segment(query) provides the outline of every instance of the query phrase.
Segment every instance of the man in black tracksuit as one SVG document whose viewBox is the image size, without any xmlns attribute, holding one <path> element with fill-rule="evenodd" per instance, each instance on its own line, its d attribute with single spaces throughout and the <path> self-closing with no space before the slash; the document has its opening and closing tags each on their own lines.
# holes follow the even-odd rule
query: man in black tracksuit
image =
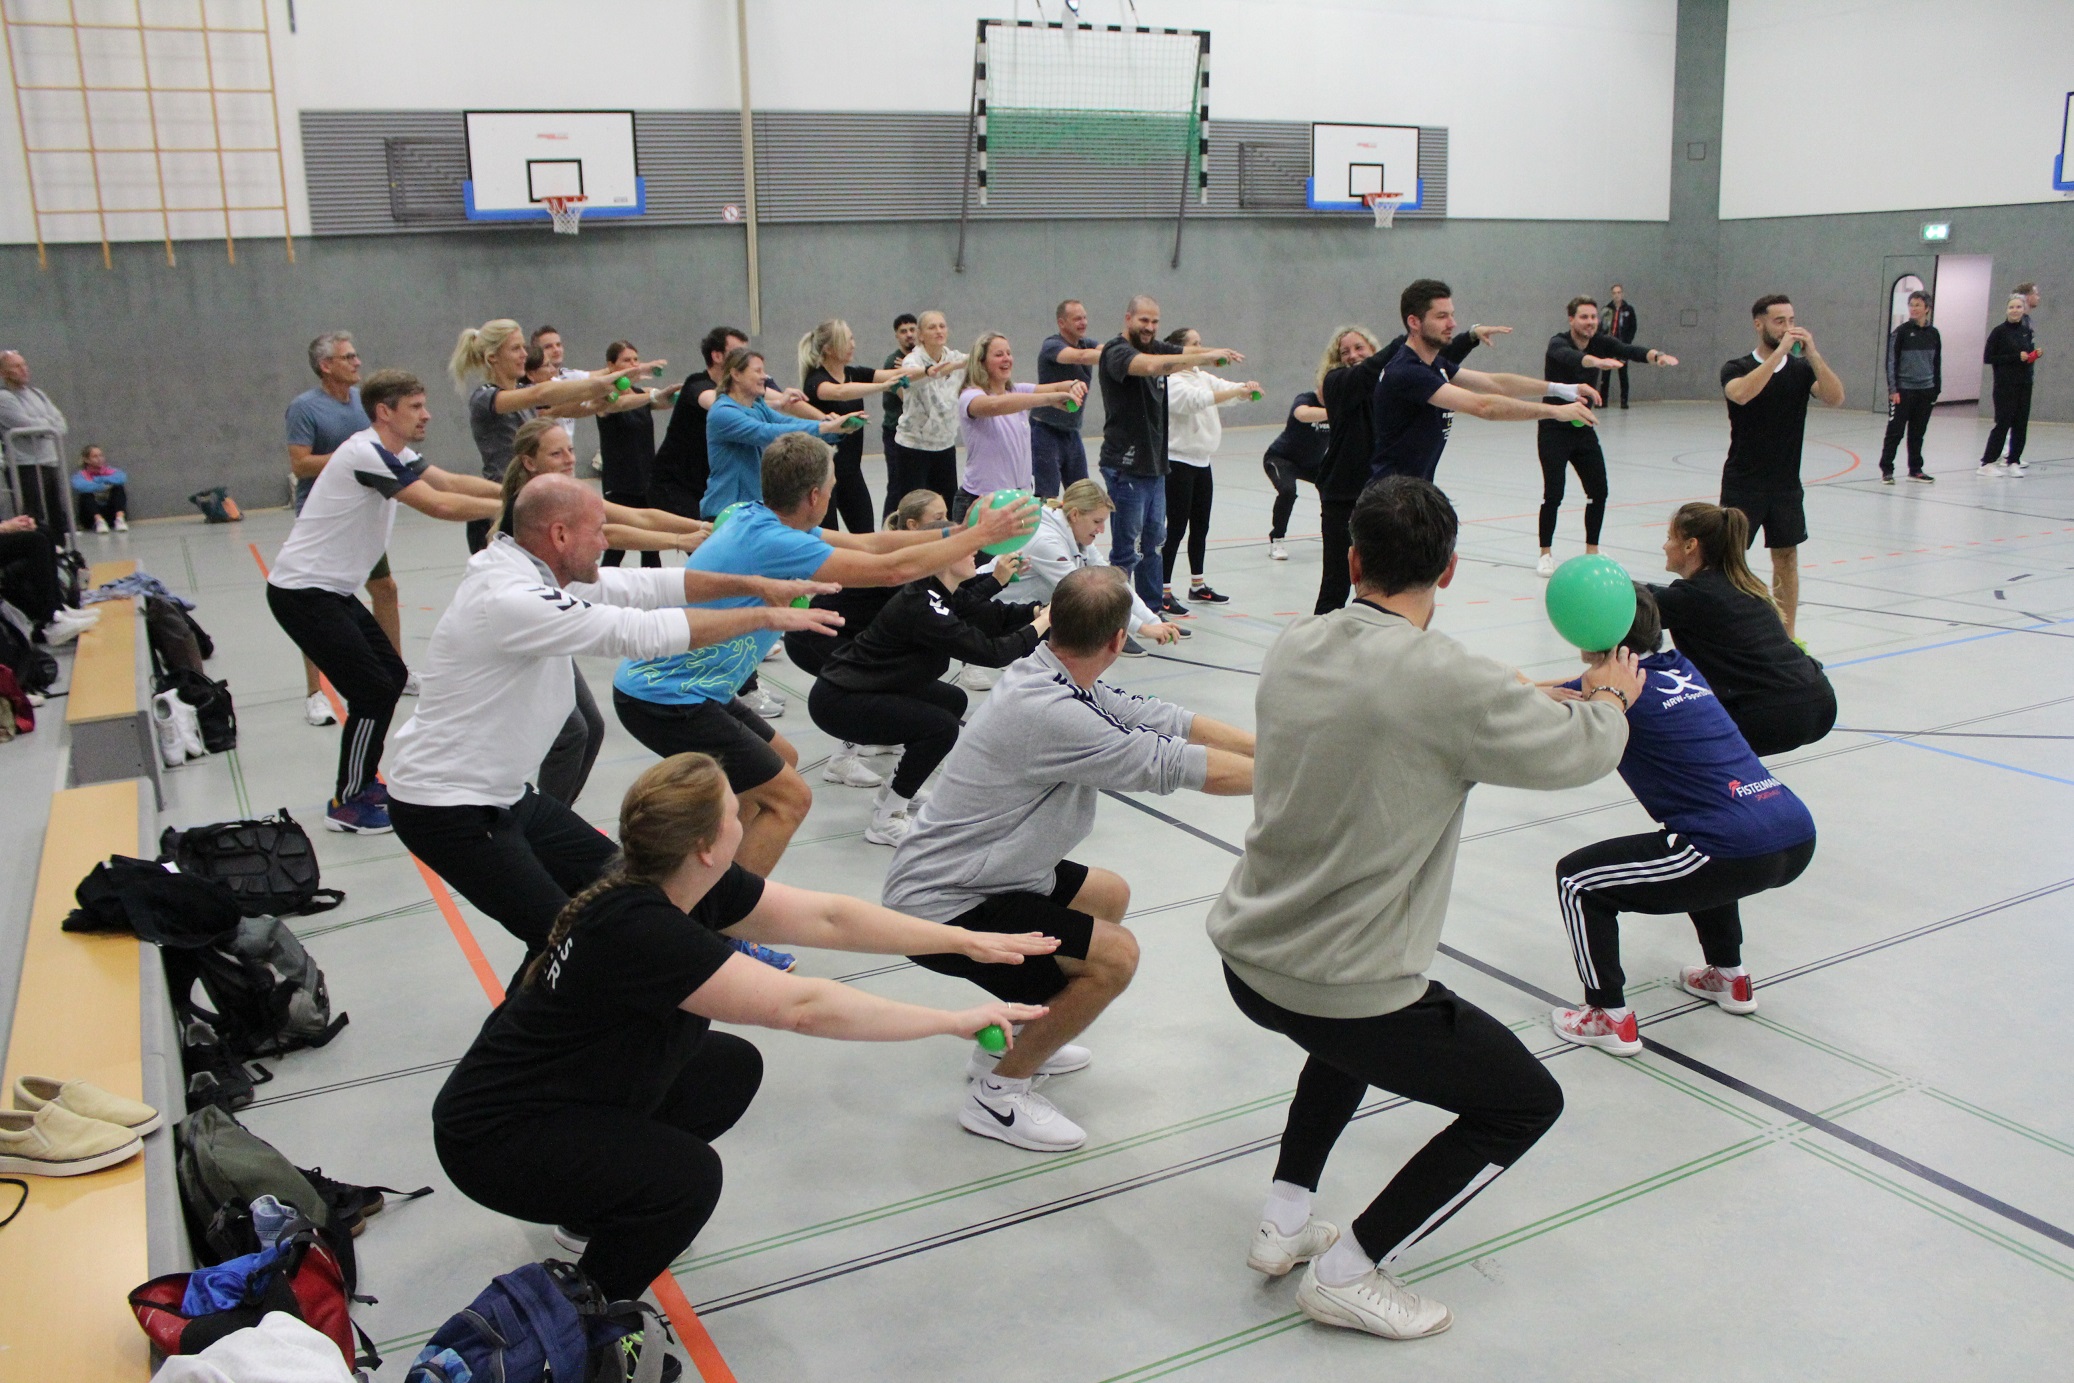
<svg viewBox="0 0 2074 1383">
<path fill-rule="evenodd" d="M 1544 480 L 1544 493 L 1539 513 L 1539 559 L 1536 573 L 1545 577 L 1553 574 L 1552 541 L 1565 488 L 1565 472 L 1574 466 L 1586 493 L 1585 536 L 1586 552 L 1596 552 L 1609 493 L 1605 463 L 1596 428 L 1575 428 L 1562 421 L 1544 419 L 1537 424 L 1537 449 Z M 1677 358 L 1618 339 L 1601 328 L 1599 308 L 1593 299 L 1580 296 L 1569 301 L 1567 329 L 1550 338 L 1545 358 L 1544 375 L 1553 384 L 1590 384 L 1604 372 L 1620 374 L 1625 389 L 1626 362 L 1676 366 Z M 1552 396 L 1543 402 L 1562 402 Z"/>
<path fill-rule="evenodd" d="M 1638 319 L 1634 310 L 1624 297 L 1624 287 L 1618 283 L 1611 286 L 1609 300 L 1601 314 L 1603 332 L 1623 343 L 1633 343 L 1638 330 Z M 1611 374 L 1617 373 L 1620 392 L 1620 408 L 1627 409 L 1629 405 L 1629 376 L 1625 370 L 1617 372 L 1602 372 L 1597 382 L 1602 397 L 1610 403 Z"/>
<path fill-rule="evenodd" d="M 2028 318 L 2025 296 L 2014 294 L 2008 299 L 2005 322 L 1996 326 L 1987 337 L 1983 360 L 1993 368 L 1994 424 L 1981 463 L 1981 474 L 1995 474 L 2005 439 L 2009 443 L 2007 474 L 2021 477 L 2025 472 L 2021 459 L 2025 443 L 2031 400 L 2034 363 L 2040 356 Z"/>
<path fill-rule="evenodd" d="M 1883 482 L 1893 484 L 1895 455 L 1905 432 L 1907 440 L 1908 479 L 1927 484 L 1934 479 L 1924 471 L 1923 437 L 1941 386 L 1941 335 L 1930 323 L 1932 300 L 1928 292 L 1916 291 L 1909 296 L 1909 319 L 1891 332 L 1886 357 L 1886 375 L 1889 391 L 1890 413 L 1879 464 Z"/>
</svg>

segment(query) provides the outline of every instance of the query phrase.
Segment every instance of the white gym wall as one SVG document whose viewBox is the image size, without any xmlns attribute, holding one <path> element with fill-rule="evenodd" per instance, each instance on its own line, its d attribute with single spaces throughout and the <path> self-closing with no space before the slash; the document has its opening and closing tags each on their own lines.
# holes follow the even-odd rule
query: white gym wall
<svg viewBox="0 0 2074 1383">
<path fill-rule="evenodd" d="M 2047 202 L 2060 197 L 2051 187 L 2052 160 L 2059 150 L 2065 95 L 2074 84 L 2074 5 L 2065 0 L 1835 0 L 1731 0 L 1725 73 L 1720 216 L 1739 219 Z"/>
</svg>

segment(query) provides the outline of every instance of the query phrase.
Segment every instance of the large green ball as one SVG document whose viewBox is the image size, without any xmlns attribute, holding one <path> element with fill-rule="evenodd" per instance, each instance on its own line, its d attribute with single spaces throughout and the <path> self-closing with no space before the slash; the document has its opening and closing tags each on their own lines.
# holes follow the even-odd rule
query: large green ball
<svg viewBox="0 0 2074 1383">
<path fill-rule="evenodd" d="M 1625 638 L 1634 622 L 1637 605 L 1634 584 L 1625 569 L 1615 560 L 1599 554 L 1586 554 L 1563 561 L 1550 578 L 1545 599 L 1547 613 L 1554 628 L 1566 640 L 1583 651 L 1596 652 L 1612 649 Z"/>
<path fill-rule="evenodd" d="M 993 492 L 985 502 L 985 507 L 996 509 L 1013 506 L 1032 497 L 1029 491 L 1017 489 L 1002 489 Z M 1028 544 L 1035 532 L 1034 527 L 1030 532 L 1008 538 L 996 543 L 983 546 L 981 550 L 989 555 L 998 556 L 1016 552 Z M 968 512 L 966 523 L 968 527 L 976 526 L 981 516 L 981 504 L 975 503 Z"/>
</svg>

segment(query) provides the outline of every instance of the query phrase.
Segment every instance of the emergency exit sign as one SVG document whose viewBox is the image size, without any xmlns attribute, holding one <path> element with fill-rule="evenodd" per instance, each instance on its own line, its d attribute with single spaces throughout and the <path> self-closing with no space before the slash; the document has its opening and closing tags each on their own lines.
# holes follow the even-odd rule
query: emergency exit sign
<svg viewBox="0 0 2074 1383">
<path fill-rule="evenodd" d="M 1943 222 L 1923 223 L 1921 230 L 1921 240 L 1927 243 L 1937 243 L 1949 241 L 1950 236 L 1950 224 Z"/>
</svg>

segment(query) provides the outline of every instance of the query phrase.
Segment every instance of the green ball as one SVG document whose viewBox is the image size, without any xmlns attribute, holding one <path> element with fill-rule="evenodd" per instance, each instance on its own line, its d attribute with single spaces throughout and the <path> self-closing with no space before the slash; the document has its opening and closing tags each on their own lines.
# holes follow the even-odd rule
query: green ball
<svg viewBox="0 0 2074 1383">
<path fill-rule="evenodd" d="M 1007 1046 L 1005 1034 L 999 1025 L 989 1024 L 976 1034 L 977 1043 L 987 1052 L 997 1054 L 1004 1052 Z"/>
<path fill-rule="evenodd" d="M 862 413 L 846 414 L 840 426 L 844 431 L 859 431 L 866 425 L 866 419 Z"/>
<path fill-rule="evenodd" d="M 792 608 L 809 608 L 811 604 L 811 598 L 803 595 L 793 599 L 790 603 Z"/>
<path fill-rule="evenodd" d="M 1034 535 L 1034 528 L 1030 533 L 1020 534 L 993 544 L 984 545 L 981 550 L 989 555 L 1000 556 L 1017 551 L 1026 545 Z M 1024 500 L 1032 498 L 1030 492 L 1018 489 L 1002 489 L 993 492 L 986 502 L 986 507 L 996 509 L 1012 506 Z M 979 504 L 975 504 L 968 512 L 966 527 L 976 526 L 981 516 Z"/>
<path fill-rule="evenodd" d="M 732 504 L 722 509 L 715 517 L 712 522 L 712 532 L 716 534 L 727 521 L 739 511 L 746 508 L 749 502 L 744 501 Z"/>
<path fill-rule="evenodd" d="M 1081 405 L 1078 401 L 1069 398 L 1061 405 L 1067 413 L 1074 413 L 1080 411 Z"/>
<path fill-rule="evenodd" d="M 1634 622 L 1637 604 L 1633 580 L 1619 563 L 1601 554 L 1575 556 L 1561 564 L 1550 578 L 1545 599 L 1548 616 L 1559 635 L 1582 651 L 1597 652 L 1614 648 L 1625 638 Z"/>
</svg>

